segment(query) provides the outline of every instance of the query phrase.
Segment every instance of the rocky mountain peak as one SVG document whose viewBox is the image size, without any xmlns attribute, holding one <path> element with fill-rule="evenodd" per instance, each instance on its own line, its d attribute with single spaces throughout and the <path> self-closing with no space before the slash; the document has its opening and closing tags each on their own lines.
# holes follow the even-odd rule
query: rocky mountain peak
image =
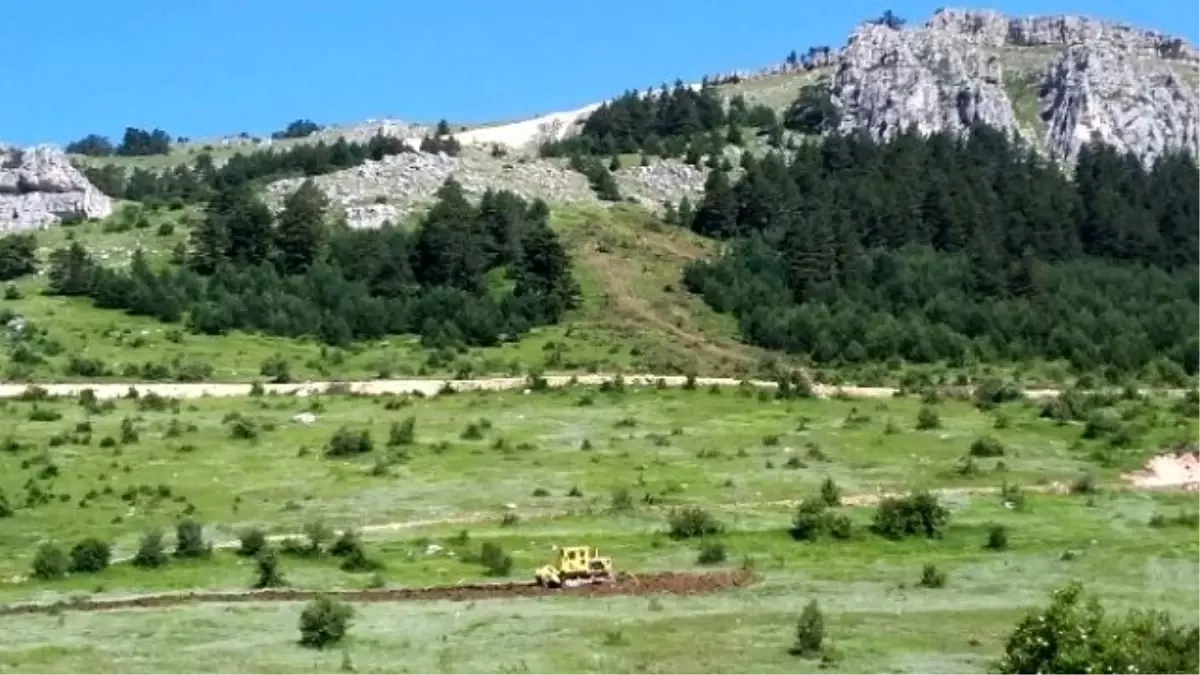
<svg viewBox="0 0 1200 675">
<path fill-rule="evenodd" d="M 1122 24 L 1069 15 L 1012 18 L 996 11 L 943 9 L 922 26 L 904 29 L 873 22 L 858 27 L 842 50 L 829 89 L 831 100 L 840 113 L 840 131 L 862 130 L 882 140 L 912 126 L 924 133 L 947 130 L 964 134 L 974 123 L 984 123 L 1015 134 L 1064 164 L 1071 165 L 1081 145 L 1092 139 L 1102 140 L 1150 161 L 1168 151 L 1182 149 L 1197 153 L 1198 105 L 1196 83 L 1182 76 L 1180 69 L 1194 69 L 1198 58 L 1196 48 L 1175 37 Z"/>
<path fill-rule="evenodd" d="M 112 210 L 112 200 L 95 188 L 79 170 L 72 166 L 65 154 L 55 146 L 42 145 L 27 149 L 0 145 L 0 232 L 41 228 L 54 224 L 65 218 L 99 218 L 108 216 Z"/>
<path fill-rule="evenodd" d="M 1196 47 L 1179 38 L 1125 24 L 1076 15 L 1056 15 L 1021 17 L 1009 17 L 996 10 L 939 9 L 926 24 L 924 28 L 959 37 L 975 44 L 993 47 L 1066 47 L 1083 44 L 1105 44 L 1124 52 L 1138 52 L 1142 55 L 1170 59 L 1197 59 L 1200 55 Z"/>
</svg>

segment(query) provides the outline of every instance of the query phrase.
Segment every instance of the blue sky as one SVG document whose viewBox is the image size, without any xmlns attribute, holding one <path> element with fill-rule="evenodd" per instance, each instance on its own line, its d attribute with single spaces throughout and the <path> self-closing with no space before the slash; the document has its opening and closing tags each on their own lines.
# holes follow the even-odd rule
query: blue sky
<svg viewBox="0 0 1200 675">
<path fill-rule="evenodd" d="M 0 140 L 12 143 L 66 142 L 95 131 L 118 140 L 125 126 L 160 127 L 173 134 L 199 138 L 243 131 L 264 135 L 302 116 L 325 124 L 388 116 L 417 121 L 449 120 L 468 122 L 516 119 L 581 105 L 622 91 L 734 68 L 753 68 L 779 59 L 792 48 L 841 44 L 854 25 L 888 7 L 912 21 L 921 22 L 946 1 L 897 0 L 888 4 L 852 0 L 807 3 L 800 0 L 604 0 L 582 3 L 545 0 L 442 0 L 436 3 L 377 0 L 5 0 L 3 52 L 9 67 L 0 118 Z M 1014 14 L 1079 12 L 1128 22 L 1198 40 L 1199 10 L 1192 0 L 1059 1 L 1005 0 L 989 6 Z"/>
</svg>

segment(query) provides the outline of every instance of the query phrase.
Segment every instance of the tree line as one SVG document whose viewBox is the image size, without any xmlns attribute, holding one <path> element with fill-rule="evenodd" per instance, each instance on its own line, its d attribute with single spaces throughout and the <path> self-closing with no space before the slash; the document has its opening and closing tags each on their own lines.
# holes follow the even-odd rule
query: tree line
<svg viewBox="0 0 1200 675">
<path fill-rule="evenodd" d="M 286 149 L 264 149 L 234 155 L 219 168 L 209 152 L 199 153 L 190 164 L 184 163 L 160 172 L 137 168 L 130 172 L 120 165 L 110 164 L 98 167 L 84 167 L 83 172 L 96 187 L 111 197 L 155 204 L 172 202 L 181 203 L 207 203 L 216 193 L 251 183 L 260 184 L 268 181 L 291 176 L 314 176 L 359 165 L 368 159 L 375 160 L 411 150 L 401 139 L 377 134 L 365 143 L 349 142 L 342 138 L 330 143 L 320 142 L 294 145 Z"/>
<path fill-rule="evenodd" d="M 98 157 L 103 157 L 115 155 L 127 157 L 170 154 L 171 146 L 171 137 L 166 131 L 159 129 L 149 131 L 134 127 L 126 127 L 121 143 L 115 146 L 107 137 L 97 134 L 90 134 L 81 139 L 68 144 L 65 148 L 67 153 Z"/>
<path fill-rule="evenodd" d="M 747 341 L 803 355 L 827 364 L 898 359 L 916 362 L 992 360 L 1063 359 L 1084 370 L 1104 366 L 1125 373 L 1154 364 L 1177 375 L 1197 373 L 1197 222 L 1200 218 L 1199 176 L 1194 159 L 1184 154 L 1166 155 L 1149 167 L 1105 145 L 1084 147 L 1071 177 L 994 129 L 979 127 L 964 138 L 910 131 L 882 144 L 861 135 L 832 135 L 797 149 L 790 161 L 775 153 L 742 161 L 746 172 L 735 182 L 720 168 L 709 175 L 702 202 L 677 218 L 700 234 L 730 241 L 721 256 L 686 267 L 684 283 L 717 310 L 734 314 Z"/>
<path fill-rule="evenodd" d="M 669 90 L 665 85 L 658 91 L 628 91 L 612 101 L 604 103 L 585 119 L 579 134 L 568 138 L 543 144 L 540 151 L 543 156 L 599 155 L 609 156 L 625 153 L 642 153 L 648 155 L 668 157 L 681 156 L 692 147 L 700 154 L 719 153 L 726 143 L 742 144 L 740 126 L 769 127 L 776 124 L 775 112 L 762 105 L 750 107 L 741 95 L 733 98 L 727 111 L 717 88 L 706 81 L 698 88 L 687 87 L 679 80 Z"/>
<path fill-rule="evenodd" d="M 556 322 L 578 302 L 579 291 L 566 251 L 549 225 L 549 207 L 540 200 L 529 203 L 509 191 L 486 191 L 477 207 L 467 201 L 460 185 L 451 178 L 439 190 L 436 202 L 413 233 L 391 225 L 368 231 L 326 225 L 326 197 L 308 180 L 287 198 L 277 217 L 242 182 L 224 188 L 211 199 L 203 221 L 194 229 L 182 266 L 155 270 L 138 250 L 127 271 L 100 266 L 78 242 L 50 254 L 49 294 L 88 297 L 98 306 L 185 324 L 194 332 L 212 334 L 243 330 L 293 337 L 314 337 L 334 346 L 399 334 L 418 334 L 429 347 L 486 346 L 517 338 L 532 327 Z"/>
</svg>

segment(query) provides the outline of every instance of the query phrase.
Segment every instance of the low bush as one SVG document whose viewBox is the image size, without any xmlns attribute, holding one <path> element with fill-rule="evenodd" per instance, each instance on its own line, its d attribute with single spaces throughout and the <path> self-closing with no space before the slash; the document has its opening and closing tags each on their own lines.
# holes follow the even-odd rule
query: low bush
<svg viewBox="0 0 1200 675">
<path fill-rule="evenodd" d="M 300 644 L 304 646 L 319 649 L 324 649 L 343 640 L 348 631 L 354 612 L 351 606 L 324 595 L 311 600 L 305 607 L 300 616 L 299 627 L 301 635 Z"/>
<path fill-rule="evenodd" d="M 712 540 L 702 543 L 697 559 L 697 564 L 702 565 L 714 565 L 724 563 L 727 559 L 727 551 L 725 545 L 719 541 Z"/>
<path fill-rule="evenodd" d="M 86 538 L 75 544 L 70 551 L 70 564 L 69 571 L 73 573 L 99 573 L 108 567 L 111 557 L 111 550 L 108 543 L 97 538 Z"/>
<path fill-rule="evenodd" d="M 931 563 L 926 563 L 923 568 L 921 577 L 918 583 L 918 586 L 932 589 L 945 587 L 948 576 L 935 565 Z"/>
<path fill-rule="evenodd" d="M 807 658 L 818 656 L 821 652 L 824 640 L 824 619 L 823 614 L 816 600 L 811 600 L 805 607 L 797 624 L 796 637 L 790 652 L 791 654 Z"/>
<path fill-rule="evenodd" d="M 41 545 L 36 552 L 32 565 L 32 577 L 45 581 L 60 579 L 66 576 L 69 568 L 69 562 L 67 556 L 60 547 L 52 542 L 46 542 Z"/>
<path fill-rule="evenodd" d="M 176 529 L 176 544 L 174 555 L 179 558 L 196 558 L 208 556 L 212 551 L 211 544 L 204 541 L 202 525 L 196 521 L 189 518 L 178 522 Z"/>
<path fill-rule="evenodd" d="M 157 530 L 146 533 L 142 538 L 138 550 L 131 561 L 132 565 L 145 569 L 152 569 L 165 566 L 169 560 L 163 542 L 163 534 Z"/>
<path fill-rule="evenodd" d="M 512 558 L 505 553 L 501 545 L 495 542 L 484 542 L 481 547 L 479 556 L 480 562 L 485 568 L 489 576 L 505 577 L 510 574 L 514 563 Z"/>
<path fill-rule="evenodd" d="M 683 539 L 716 535 L 721 533 L 725 527 L 710 513 L 697 507 L 686 507 L 679 509 L 673 509 L 668 516 L 669 534 L 673 539 Z"/>
<path fill-rule="evenodd" d="M 356 431 L 344 426 L 337 429 L 327 444 L 326 455 L 334 457 L 350 456 L 368 453 L 373 449 L 373 443 L 369 431 L 365 429 Z"/>
<path fill-rule="evenodd" d="M 871 528 L 877 534 L 894 539 L 916 536 L 931 538 L 940 537 L 949 520 L 949 512 L 939 502 L 935 496 L 927 492 L 919 492 L 907 496 L 895 498 L 885 498 L 878 505 Z"/>
</svg>

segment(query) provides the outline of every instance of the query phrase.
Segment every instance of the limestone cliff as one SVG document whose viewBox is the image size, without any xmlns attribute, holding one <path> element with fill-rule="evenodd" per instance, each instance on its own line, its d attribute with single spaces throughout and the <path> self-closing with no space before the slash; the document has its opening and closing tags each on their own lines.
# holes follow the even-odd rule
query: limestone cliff
<svg viewBox="0 0 1200 675">
<path fill-rule="evenodd" d="M 1197 126 L 1200 116 L 1195 73 L 1200 64 L 1196 48 L 1173 36 L 1079 16 L 1009 18 L 995 11 L 940 10 L 923 27 L 895 29 L 872 22 L 857 28 L 839 54 L 829 88 L 830 97 L 840 115 L 840 130 L 864 129 L 876 138 L 886 138 L 912 125 L 924 133 L 940 130 L 963 131 L 980 121 L 1018 135 L 1063 163 L 1070 165 L 1082 144 L 1096 138 L 1151 161 L 1165 151 L 1183 149 L 1197 153 Z"/>
<path fill-rule="evenodd" d="M 56 147 L 43 145 L 28 149 L 0 146 L 0 232 L 40 228 L 55 224 L 64 218 L 103 218 L 112 212 L 112 200 L 95 188 L 82 173 L 72 166 L 65 155 Z"/>
</svg>

